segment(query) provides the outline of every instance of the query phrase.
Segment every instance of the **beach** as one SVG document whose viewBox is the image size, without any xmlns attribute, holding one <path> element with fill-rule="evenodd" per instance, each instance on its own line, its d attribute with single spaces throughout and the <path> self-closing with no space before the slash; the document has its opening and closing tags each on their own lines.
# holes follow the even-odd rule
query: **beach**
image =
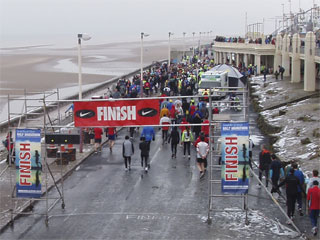
<svg viewBox="0 0 320 240">
<path fill-rule="evenodd" d="M 5 48 L 0 49 L 0 117 L 0 122 L 7 120 L 8 111 L 7 106 L 8 95 L 18 97 L 23 97 L 24 91 L 28 93 L 41 93 L 58 89 L 67 89 L 68 94 L 73 95 L 78 93 L 78 50 L 77 46 L 66 48 L 57 47 L 50 45 L 40 45 L 38 46 L 32 46 Z M 115 77 L 123 75 L 140 69 L 140 58 L 141 44 L 138 40 L 137 42 L 125 42 L 91 45 L 82 44 L 82 80 L 83 90 L 89 89 L 96 84 L 100 84 Z M 158 40 L 160 41 L 144 41 L 143 65 L 146 66 L 156 61 L 167 59 L 168 55 L 168 41 Z M 171 46 L 172 50 L 180 50 L 184 47 L 181 40 L 171 41 Z M 20 103 L 14 104 L 12 111 L 21 111 L 23 103 L 23 101 L 19 101 Z M 69 96 L 61 96 L 63 98 Z"/>
</svg>

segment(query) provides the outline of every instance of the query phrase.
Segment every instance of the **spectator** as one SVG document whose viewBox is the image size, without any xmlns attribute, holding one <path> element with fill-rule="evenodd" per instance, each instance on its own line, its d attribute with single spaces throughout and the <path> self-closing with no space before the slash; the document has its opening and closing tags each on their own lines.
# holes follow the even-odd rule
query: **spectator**
<svg viewBox="0 0 320 240">
<path fill-rule="evenodd" d="M 268 187 L 269 176 L 269 172 L 271 161 L 271 155 L 270 153 L 265 146 L 266 145 L 262 145 L 261 147 L 261 151 L 259 155 L 259 178 L 261 182 L 262 180 L 262 176 L 264 171 L 265 172 L 266 182 L 266 187 Z M 259 182 L 259 188 L 261 187 Z"/>
<path fill-rule="evenodd" d="M 286 185 L 287 206 L 287 214 L 291 221 L 288 221 L 287 224 L 291 224 L 292 219 L 293 220 L 295 208 L 295 203 L 297 198 L 298 190 L 299 184 L 300 186 L 299 179 L 295 176 L 294 175 L 294 169 L 292 168 L 291 167 L 289 175 L 280 183 L 277 189 L 283 185 Z"/>
<path fill-rule="evenodd" d="M 316 236 L 318 231 L 317 224 L 320 208 L 320 193 L 319 182 L 316 180 L 315 179 L 312 183 L 312 187 L 308 190 L 307 199 L 309 203 L 310 217 L 311 222 L 312 226 L 312 232 L 314 236 Z"/>
<path fill-rule="evenodd" d="M 299 180 L 300 185 L 299 184 L 297 197 L 298 209 L 301 217 L 302 215 L 303 217 L 302 206 L 302 191 L 304 191 L 300 186 L 303 186 L 305 181 L 304 176 L 301 170 L 298 169 L 298 164 L 296 163 L 293 164 L 294 174 Z"/>
<path fill-rule="evenodd" d="M 285 71 L 285 68 L 279 65 L 278 68 L 279 66 L 280 79 L 283 80 L 283 75 Z"/>
<path fill-rule="evenodd" d="M 283 178 L 284 178 L 284 172 L 282 166 L 281 161 L 276 158 L 275 154 L 272 154 L 271 156 L 272 162 L 270 166 L 270 177 L 272 181 L 272 188 L 271 193 L 277 192 L 276 191 L 279 181 L 280 177 Z M 278 191 L 279 195 L 280 195 L 280 190 L 279 193 Z"/>
<path fill-rule="evenodd" d="M 318 183 L 320 183 L 320 179 L 318 175 L 319 175 L 319 171 L 315 169 L 313 170 L 313 174 L 312 178 L 309 179 L 308 188 L 309 188 L 313 187 L 313 183 L 314 181 L 318 181 Z"/>
</svg>

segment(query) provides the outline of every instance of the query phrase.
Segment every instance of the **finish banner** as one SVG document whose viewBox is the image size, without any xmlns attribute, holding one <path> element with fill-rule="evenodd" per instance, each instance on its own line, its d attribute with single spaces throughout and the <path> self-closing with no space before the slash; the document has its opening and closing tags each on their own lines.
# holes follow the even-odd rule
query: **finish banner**
<svg viewBox="0 0 320 240">
<path fill-rule="evenodd" d="M 159 100 L 154 99 L 146 100 L 138 100 L 117 100 L 107 101 L 74 102 L 74 117 L 75 127 L 88 127 L 92 126 L 111 127 L 121 126 L 140 125 L 154 125 L 159 124 Z"/>
<path fill-rule="evenodd" d="M 249 125 L 247 121 L 243 123 L 222 123 L 221 128 L 222 146 L 221 144 L 222 164 L 222 192 L 227 193 L 240 194 L 244 194 L 248 192 L 249 180 L 249 151 L 248 153 L 249 145 Z"/>
<path fill-rule="evenodd" d="M 41 188 L 41 174 L 42 170 L 41 159 L 41 129 L 16 129 L 16 133 L 15 152 L 16 157 L 15 161 L 16 167 L 16 193 L 17 197 L 32 198 L 40 198 L 42 193 Z"/>
</svg>

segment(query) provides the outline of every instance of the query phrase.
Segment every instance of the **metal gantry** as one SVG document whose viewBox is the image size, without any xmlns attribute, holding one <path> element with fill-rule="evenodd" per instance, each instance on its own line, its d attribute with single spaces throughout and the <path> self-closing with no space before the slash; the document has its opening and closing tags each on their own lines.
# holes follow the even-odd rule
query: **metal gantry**
<svg viewBox="0 0 320 240">
<path fill-rule="evenodd" d="M 61 120 L 60 111 L 59 89 L 55 91 L 45 92 L 27 92 L 25 89 L 23 95 L 8 95 L 7 102 L 8 100 L 8 132 L 18 129 L 26 128 L 31 129 L 41 129 L 41 136 L 45 136 L 46 132 L 58 131 L 53 125 L 55 121 L 60 125 Z M 46 153 L 46 144 L 41 144 L 41 164 L 44 175 L 42 182 L 42 196 L 39 198 L 24 198 L 16 196 L 16 185 L 15 183 L 16 169 L 11 167 L 14 157 L 13 151 L 9 151 L 9 165 L 7 169 L 10 173 L 10 188 L 12 189 L 11 196 L 11 205 L 10 209 L 11 217 L 11 224 L 14 223 L 15 216 L 20 215 L 41 215 L 45 216 L 45 223 L 48 224 L 50 210 L 61 200 L 63 210 L 65 206 L 63 190 L 63 179 L 62 164 L 59 172 L 61 175 L 61 187 L 59 187 L 58 183 L 54 176 L 54 171 L 51 170 Z M 25 211 L 26 208 L 33 209 L 33 204 L 37 201 L 46 201 L 45 213 L 29 212 Z M 48 193 L 49 189 L 49 183 L 50 177 L 59 194 L 59 197 L 49 197 Z M 18 200 L 25 200 L 24 204 L 19 208 L 15 207 Z M 49 107 L 54 109 L 53 114 L 57 114 L 54 120 L 50 114 Z M 22 102 L 22 108 L 21 112 L 17 112 L 16 107 L 20 105 L 19 102 Z M 51 99 L 53 101 L 48 106 L 47 99 Z M 13 111 L 12 104 L 15 104 L 15 110 Z"/>
<path fill-rule="evenodd" d="M 231 88 L 229 87 L 223 90 L 229 94 L 234 93 L 238 96 L 242 96 L 242 101 L 239 102 L 230 100 L 228 101 L 224 101 L 224 103 L 228 104 L 230 108 L 238 103 L 237 108 L 239 108 L 240 112 L 231 110 L 228 114 L 212 114 L 212 108 L 209 108 L 209 120 L 210 124 L 209 141 L 210 145 L 208 172 L 209 173 L 208 194 L 209 199 L 208 202 L 208 210 L 207 223 L 211 225 L 212 219 L 212 213 L 221 211 L 225 212 L 229 211 L 233 212 L 237 210 L 234 209 L 223 209 L 215 207 L 215 200 L 218 198 L 242 198 L 242 209 L 238 209 L 241 211 L 245 211 L 246 216 L 245 219 L 245 223 L 249 225 L 248 214 L 248 194 L 234 195 L 236 194 L 225 194 L 221 193 L 221 186 L 222 182 L 221 177 L 221 166 L 217 163 L 221 157 L 221 147 L 219 146 L 221 137 L 221 129 L 220 124 L 223 122 L 235 123 L 236 122 L 248 122 L 249 118 L 248 97 L 249 96 L 247 87 L 243 87 Z M 212 99 L 213 98 L 209 97 L 209 106 L 213 106 L 212 103 Z M 211 96 L 212 91 L 210 88 L 210 96 Z M 214 142 L 214 147 L 212 146 L 212 142 Z M 214 178 L 219 175 L 218 179 Z"/>
</svg>

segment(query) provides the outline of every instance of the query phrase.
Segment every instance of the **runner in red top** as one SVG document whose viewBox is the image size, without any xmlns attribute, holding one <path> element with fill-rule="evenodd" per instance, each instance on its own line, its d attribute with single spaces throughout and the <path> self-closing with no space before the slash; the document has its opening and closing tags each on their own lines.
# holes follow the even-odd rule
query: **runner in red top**
<svg viewBox="0 0 320 240">
<path fill-rule="evenodd" d="M 309 202 L 310 217 L 312 226 L 312 233 L 316 236 L 318 231 L 317 226 L 317 222 L 319 214 L 320 208 L 320 193 L 319 182 L 315 180 L 314 182 L 313 180 L 313 187 L 309 188 L 307 195 L 307 199 Z"/>
<path fill-rule="evenodd" d="M 204 132 L 205 136 L 205 137 L 209 137 L 209 130 L 210 126 L 208 125 L 202 125 L 201 128 L 201 132 Z M 203 122 L 203 124 L 209 124 L 210 123 L 208 119 L 206 118 Z"/>
<path fill-rule="evenodd" d="M 108 130 L 107 135 L 108 133 L 109 146 L 111 154 L 112 152 L 112 147 L 114 146 L 116 135 L 116 128 L 114 127 L 109 127 Z"/>
<path fill-rule="evenodd" d="M 103 132 L 101 128 L 94 128 L 95 142 L 95 153 L 99 152 L 97 151 L 101 152 L 101 148 L 102 136 Z"/>
</svg>

